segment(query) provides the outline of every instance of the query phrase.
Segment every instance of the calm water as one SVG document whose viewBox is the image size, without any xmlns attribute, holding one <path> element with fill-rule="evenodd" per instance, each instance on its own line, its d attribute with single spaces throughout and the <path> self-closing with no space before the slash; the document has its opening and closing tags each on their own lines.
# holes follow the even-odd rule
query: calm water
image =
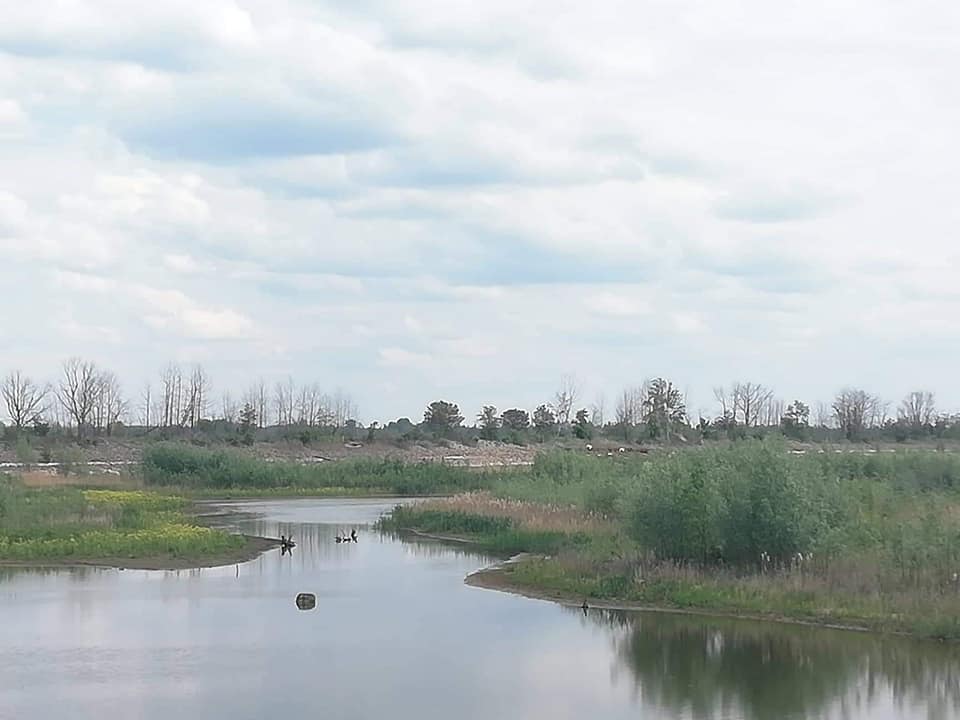
<svg viewBox="0 0 960 720">
<path fill-rule="evenodd" d="M 242 504 L 261 516 L 236 523 L 245 531 L 265 535 L 293 534 L 299 546 L 290 557 L 274 551 L 239 567 L 173 572 L 97 570 L 5 571 L 0 576 L 0 718 L 158 718 L 179 720 L 265 718 L 605 718 L 960 718 L 960 649 L 951 646 L 842 632 L 661 614 L 584 613 L 547 603 L 464 586 L 461 579 L 490 559 L 435 544 L 383 538 L 366 526 L 389 506 L 377 501 L 295 501 Z M 359 527 L 360 543 L 340 546 L 332 540 L 337 530 Z M 301 590 L 317 594 L 317 609 L 299 612 L 293 600 Z"/>
</svg>

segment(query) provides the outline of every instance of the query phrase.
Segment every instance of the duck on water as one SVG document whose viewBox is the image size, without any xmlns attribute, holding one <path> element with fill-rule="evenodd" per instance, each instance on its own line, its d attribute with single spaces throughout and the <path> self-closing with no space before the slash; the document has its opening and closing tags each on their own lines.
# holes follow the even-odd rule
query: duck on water
<svg viewBox="0 0 960 720">
<path fill-rule="evenodd" d="M 350 534 L 348 536 L 345 532 L 342 537 L 339 533 L 335 536 L 335 540 L 337 543 L 348 542 L 352 542 L 357 543 L 358 539 L 357 534 L 355 529 L 352 529 Z"/>
</svg>

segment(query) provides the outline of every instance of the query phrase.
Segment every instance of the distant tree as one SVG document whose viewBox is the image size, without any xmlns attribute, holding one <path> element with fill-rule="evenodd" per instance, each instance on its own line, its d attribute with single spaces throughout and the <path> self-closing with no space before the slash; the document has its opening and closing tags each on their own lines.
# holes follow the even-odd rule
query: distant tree
<svg viewBox="0 0 960 720">
<path fill-rule="evenodd" d="M 883 403 L 878 397 L 859 389 L 851 388 L 844 388 L 835 397 L 832 406 L 837 425 L 848 440 L 855 440 L 861 438 L 865 429 L 875 424 L 882 410 Z"/>
<path fill-rule="evenodd" d="M 624 441 L 629 441 L 631 431 L 641 420 L 643 413 L 643 407 L 644 391 L 642 387 L 628 387 L 623 390 L 618 399 L 615 411 L 615 422 L 623 436 Z"/>
<path fill-rule="evenodd" d="M 146 382 L 144 386 L 140 398 L 141 402 L 140 407 L 141 414 L 140 419 L 143 427 L 149 429 L 152 427 L 151 421 L 152 419 L 153 402 L 152 389 L 150 382 Z"/>
<path fill-rule="evenodd" d="M 553 411 L 545 404 L 541 404 L 534 412 L 533 417 L 533 424 L 536 429 L 541 441 L 554 434 L 557 426 L 557 418 Z"/>
<path fill-rule="evenodd" d="M 224 391 L 221 398 L 221 416 L 223 420 L 229 423 L 233 423 L 237 422 L 239 411 L 238 403 L 234 399 L 233 395 L 228 391 Z"/>
<path fill-rule="evenodd" d="M 201 365 L 196 364 L 191 372 L 188 388 L 187 401 L 181 419 L 181 424 L 196 427 L 200 420 L 206 417 L 210 400 L 210 381 L 209 377 Z"/>
<path fill-rule="evenodd" d="M 39 422 L 45 410 L 45 400 L 49 391 L 48 387 L 39 385 L 18 370 L 10 373 L 0 383 L 0 392 L 5 402 L 10 419 L 17 430 L 22 430 L 28 425 Z"/>
<path fill-rule="evenodd" d="M 500 426 L 500 420 L 497 413 L 497 407 L 490 405 L 485 405 L 477 418 L 481 431 L 481 438 L 488 440 L 497 440 L 497 431 Z"/>
<path fill-rule="evenodd" d="M 62 370 L 62 376 L 57 388 L 57 396 L 64 410 L 77 427 L 77 439 L 82 440 L 84 432 L 90 421 L 98 399 L 100 375 L 96 365 L 92 362 L 73 357 L 64 362 Z"/>
<path fill-rule="evenodd" d="M 95 396 L 92 418 L 92 424 L 99 430 L 105 431 L 107 435 L 112 434 L 113 429 L 127 413 L 128 403 L 124 398 L 118 376 L 113 371 L 100 371 L 96 377 Z"/>
<path fill-rule="evenodd" d="M 529 414 L 524 410 L 515 408 L 504 411 L 501 416 L 501 423 L 503 428 L 517 432 L 525 430 L 529 427 L 530 423 Z"/>
<path fill-rule="evenodd" d="M 591 423 L 596 427 L 601 428 L 605 423 L 605 398 L 602 393 L 597 395 L 595 400 L 591 407 Z"/>
<path fill-rule="evenodd" d="M 643 420 L 651 437 L 657 439 L 662 438 L 669 441 L 673 428 L 684 423 L 686 418 L 686 407 L 682 393 L 668 380 L 661 378 L 657 378 L 645 384 L 641 408 Z"/>
<path fill-rule="evenodd" d="M 810 407 L 797 399 L 786 408 L 781 421 L 781 427 L 784 434 L 788 437 L 800 440 L 806 439 L 809 433 Z"/>
<path fill-rule="evenodd" d="M 275 386 L 275 391 L 274 396 L 277 420 L 277 424 L 281 426 L 288 426 L 294 424 L 294 413 L 295 388 L 293 379 L 289 376 L 283 381 L 278 381 Z"/>
<path fill-rule="evenodd" d="M 464 419 L 457 404 L 451 403 L 446 401 L 439 400 L 429 404 L 424 413 L 424 424 L 432 431 L 439 434 L 445 434 L 459 426 Z"/>
<path fill-rule="evenodd" d="M 591 439 L 593 435 L 593 425 L 589 416 L 589 412 L 585 407 L 577 411 L 574 423 L 574 434 L 579 439 Z"/>
<path fill-rule="evenodd" d="M 928 391 L 915 391 L 908 394 L 900 404 L 898 415 L 900 419 L 914 431 L 932 428 L 937 418 L 935 402 L 933 393 Z"/>
<path fill-rule="evenodd" d="M 569 423 L 572 410 L 580 394 L 580 384 L 575 375 L 567 374 L 561 377 L 560 386 L 557 391 L 554 398 L 554 406 L 556 419 L 558 423 L 565 425 Z"/>
<path fill-rule="evenodd" d="M 376 441 L 377 432 L 378 428 L 378 421 L 373 421 L 368 425 L 366 438 L 367 442 L 372 443 Z"/>
<path fill-rule="evenodd" d="M 258 426 L 258 419 L 257 410 L 254 404 L 248 401 L 244 404 L 239 413 L 240 432 L 241 442 L 248 446 L 253 444 L 256 430 Z"/>
</svg>

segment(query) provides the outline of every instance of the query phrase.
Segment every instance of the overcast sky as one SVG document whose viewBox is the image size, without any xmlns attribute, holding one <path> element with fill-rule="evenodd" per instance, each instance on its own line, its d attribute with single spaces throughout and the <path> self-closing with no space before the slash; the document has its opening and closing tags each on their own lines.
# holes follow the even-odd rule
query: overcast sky
<svg viewBox="0 0 960 720">
<path fill-rule="evenodd" d="M 943 0 L 717 1 L 540 2 L 496 0 L 286 2 L 282 0 L 0 2 L 0 367 L 52 379 L 65 356 L 81 354 L 118 372 L 132 395 L 168 361 L 203 362 L 219 391 L 244 388 L 252 377 L 293 377 L 351 391 L 365 420 L 420 416 L 426 402 L 443 396 L 472 416 L 482 403 L 530 408 L 550 398 L 562 373 L 577 373 L 585 386 L 584 404 L 652 376 L 665 375 L 689 392 L 691 411 L 714 411 L 711 387 L 739 379 L 767 383 L 787 400 L 824 401 L 846 384 L 896 400 L 910 389 L 933 389 L 944 409 L 960 409 L 960 4 Z"/>
</svg>

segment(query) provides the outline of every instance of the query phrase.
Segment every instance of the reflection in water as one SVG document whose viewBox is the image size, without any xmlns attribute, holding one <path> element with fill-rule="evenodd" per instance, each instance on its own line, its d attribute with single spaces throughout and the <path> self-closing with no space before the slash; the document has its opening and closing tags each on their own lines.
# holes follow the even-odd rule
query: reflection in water
<svg viewBox="0 0 960 720">
<path fill-rule="evenodd" d="M 944 720 L 960 716 L 960 653 L 955 646 L 850 632 L 839 632 L 807 627 L 660 613 L 630 613 L 590 610 L 589 622 L 612 628 L 617 667 L 629 668 L 642 703 L 654 705 L 671 713 L 707 719 L 732 716 L 761 719 L 776 717 L 870 717 L 872 705 L 887 700 L 902 711 L 914 705 L 926 705 L 926 717 Z"/>
<path fill-rule="evenodd" d="M 251 562 L 219 568 L 158 572 L 96 569 L 0 570 L 0 719 L 68 717 L 75 720 L 127 717 L 143 720 L 232 720 L 249 717 L 433 718 L 454 717 L 470 720 L 509 717 L 550 720 L 596 717 L 612 720 L 768 719 L 943 720 L 960 717 L 960 648 L 893 638 L 781 625 L 657 613 L 626 614 L 557 606 L 463 585 L 463 576 L 494 560 L 463 546 L 377 532 L 372 524 L 394 501 L 294 501 L 231 504 L 248 514 L 220 519 L 239 531 L 269 537 L 292 536 L 298 545 L 290 555 L 275 548 Z M 356 527 L 358 543 L 337 543 L 334 539 Z"/>
</svg>

